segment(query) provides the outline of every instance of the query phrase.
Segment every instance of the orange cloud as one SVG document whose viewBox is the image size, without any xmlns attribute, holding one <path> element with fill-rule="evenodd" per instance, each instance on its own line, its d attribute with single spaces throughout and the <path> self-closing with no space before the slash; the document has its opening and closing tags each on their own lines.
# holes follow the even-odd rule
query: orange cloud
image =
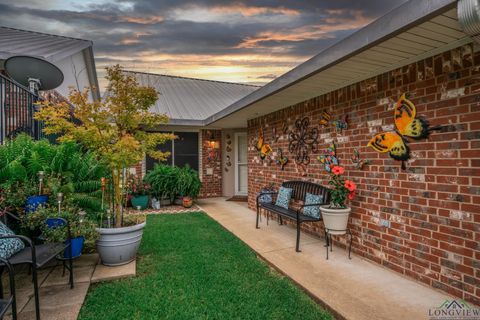
<svg viewBox="0 0 480 320">
<path fill-rule="evenodd" d="M 122 17 L 118 17 L 117 22 L 126 22 L 139 24 L 143 24 L 145 25 L 158 23 L 164 21 L 164 18 L 161 16 L 144 16 L 140 17 L 128 16 L 120 16 Z"/>
<path fill-rule="evenodd" d="M 289 9 L 284 7 L 274 7 L 276 8 L 268 7 L 263 7 L 247 6 L 243 4 L 239 3 L 239 4 L 226 5 L 216 6 L 211 9 L 212 11 L 222 13 L 239 13 L 246 17 L 258 15 L 262 14 L 271 13 L 283 15 L 298 15 L 299 11 L 293 9 Z"/>
</svg>

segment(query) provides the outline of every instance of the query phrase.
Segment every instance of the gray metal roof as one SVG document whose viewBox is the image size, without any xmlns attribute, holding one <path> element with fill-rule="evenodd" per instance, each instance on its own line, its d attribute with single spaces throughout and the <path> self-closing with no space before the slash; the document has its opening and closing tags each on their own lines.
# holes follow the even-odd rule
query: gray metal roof
<svg viewBox="0 0 480 320">
<path fill-rule="evenodd" d="M 258 89 L 260 87 L 250 85 L 217 81 L 198 79 L 174 76 L 128 71 L 124 72 L 134 74 L 140 85 L 154 87 L 159 93 L 159 98 L 154 106 L 151 107 L 150 111 L 156 113 L 163 113 L 169 116 L 171 124 L 198 125 L 203 124 L 203 120 L 224 109 L 228 106 Z"/>
<path fill-rule="evenodd" d="M 92 41 L 73 38 L 30 31 L 23 30 L 0 26 L 0 59 L 6 59 L 11 56 L 18 55 L 26 55 L 41 58 L 53 62 L 61 60 L 84 49 L 92 46 Z"/>
</svg>

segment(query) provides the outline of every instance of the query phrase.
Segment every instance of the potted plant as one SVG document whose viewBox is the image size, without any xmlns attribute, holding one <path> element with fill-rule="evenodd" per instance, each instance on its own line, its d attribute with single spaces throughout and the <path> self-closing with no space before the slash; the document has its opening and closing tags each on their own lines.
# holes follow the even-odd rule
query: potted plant
<svg viewBox="0 0 480 320">
<path fill-rule="evenodd" d="M 49 205 L 45 207 L 39 207 L 35 212 L 22 216 L 21 223 L 23 227 L 32 231 L 39 230 L 41 233 L 41 240 L 48 242 L 70 242 L 72 250 L 72 258 L 76 258 L 81 255 L 85 245 L 92 249 L 95 243 L 98 238 L 98 234 L 96 230 L 96 224 L 87 217 L 87 213 L 69 202 L 64 204 L 60 209 L 55 206 Z M 64 221 L 57 218 L 65 219 L 68 222 L 71 236 L 71 240 L 69 240 L 66 228 L 57 228 L 56 225 L 63 225 Z M 68 259 L 70 256 L 70 251 L 66 250 L 63 255 L 63 258 Z"/>
<path fill-rule="evenodd" d="M 178 182 L 178 168 L 163 164 L 156 164 L 153 169 L 148 172 L 147 173 L 144 178 L 144 182 L 150 185 L 150 192 L 156 199 L 160 201 L 161 206 L 171 205 L 174 199 L 177 194 Z"/>
<path fill-rule="evenodd" d="M 174 134 L 154 132 L 160 125 L 168 123 L 167 115 L 149 112 L 150 107 L 155 104 L 158 94 L 154 88 L 140 86 L 134 76 L 124 73 L 120 65 L 106 68 L 108 85 L 106 89 L 107 93 L 102 100 L 96 101 L 89 100 L 91 90 L 87 88 L 80 92 L 72 87 L 69 97 L 70 104 L 65 102 L 53 103 L 46 101 L 40 102 L 40 110 L 35 114 L 35 119 L 44 122 L 44 133 L 49 134 L 60 134 L 59 141 L 77 141 L 85 148 L 95 153 L 98 158 L 110 171 L 109 181 L 112 193 L 112 197 L 107 197 L 115 228 L 104 228 L 102 224 L 97 230 L 100 234 L 100 238 L 97 242 L 97 249 L 103 264 L 112 266 L 125 264 L 135 259 L 146 222 L 130 226 L 122 226 L 123 206 L 126 194 L 124 188 L 127 169 L 132 167 L 140 162 L 146 153 L 154 159 L 165 160 L 169 153 L 159 152 L 157 146 L 175 138 Z M 72 118 L 79 119 L 74 124 Z"/>
<path fill-rule="evenodd" d="M 327 229 L 330 234 L 345 234 L 347 228 L 348 220 L 351 210 L 351 208 L 346 205 L 347 200 L 353 200 L 355 196 L 356 186 L 354 182 L 343 178 L 344 168 L 340 166 L 334 166 L 331 170 L 329 184 L 331 186 L 330 195 L 331 202 L 330 205 L 321 206 L 322 218 L 324 222 L 325 229 Z"/>
<path fill-rule="evenodd" d="M 127 185 L 128 194 L 131 196 L 131 201 L 132 207 L 137 209 L 140 208 L 140 210 L 145 210 L 148 206 L 150 188 L 149 184 L 145 183 L 140 179 L 134 176 L 128 180 Z"/>
<path fill-rule="evenodd" d="M 201 186 L 201 182 L 198 175 L 198 172 L 192 169 L 188 165 L 182 168 L 179 168 L 178 172 L 177 185 L 177 190 L 182 200 L 182 205 L 186 208 L 190 208 L 193 204 L 193 199 L 197 197 L 199 193 Z"/>
</svg>

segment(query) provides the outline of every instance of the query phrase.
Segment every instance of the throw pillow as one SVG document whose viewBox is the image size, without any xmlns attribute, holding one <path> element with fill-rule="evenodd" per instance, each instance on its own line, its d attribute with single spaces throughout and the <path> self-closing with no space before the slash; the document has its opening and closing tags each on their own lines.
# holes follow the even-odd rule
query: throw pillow
<svg viewBox="0 0 480 320">
<path fill-rule="evenodd" d="M 0 239 L 0 257 L 7 259 L 9 258 L 16 253 L 20 251 L 25 247 L 23 242 L 19 239 L 15 238 L 8 238 L 6 239 Z M 7 227 L 6 225 L 1 222 L 0 223 L 0 235 L 14 235 L 14 232 Z"/>
<path fill-rule="evenodd" d="M 308 206 L 304 207 L 303 213 L 308 216 L 318 219 L 320 216 L 320 205 L 315 205 L 317 206 Z M 314 195 L 309 193 L 306 193 L 304 204 L 305 205 L 317 204 L 321 204 L 322 202 L 322 196 L 318 195 Z"/>
<path fill-rule="evenodd" d="M 278 206 L 287 209 L 289 208 L 289 204 L 291 197 L 292 193 L 292 189 L 290 188 L 280 187 L 277 198 L 276 202 L 276 206 Z"/>
</svg>

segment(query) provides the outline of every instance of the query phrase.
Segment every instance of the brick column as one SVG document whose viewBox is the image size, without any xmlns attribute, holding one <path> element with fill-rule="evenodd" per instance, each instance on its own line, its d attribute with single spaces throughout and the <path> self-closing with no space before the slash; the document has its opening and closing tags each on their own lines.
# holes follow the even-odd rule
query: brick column
<svg viewBox="0 0 480 320">
<path fill-rule="evenodd" d="M 202 130 L 201 135 L 201 143 L 202 155 L 200 172 L 202 181 L 202 188 L 199 197 L 204 198 L 222 196 L 222 167 L 221 160 L 222 156 L 221 153 L 221 130 Z"/>
</svg>

